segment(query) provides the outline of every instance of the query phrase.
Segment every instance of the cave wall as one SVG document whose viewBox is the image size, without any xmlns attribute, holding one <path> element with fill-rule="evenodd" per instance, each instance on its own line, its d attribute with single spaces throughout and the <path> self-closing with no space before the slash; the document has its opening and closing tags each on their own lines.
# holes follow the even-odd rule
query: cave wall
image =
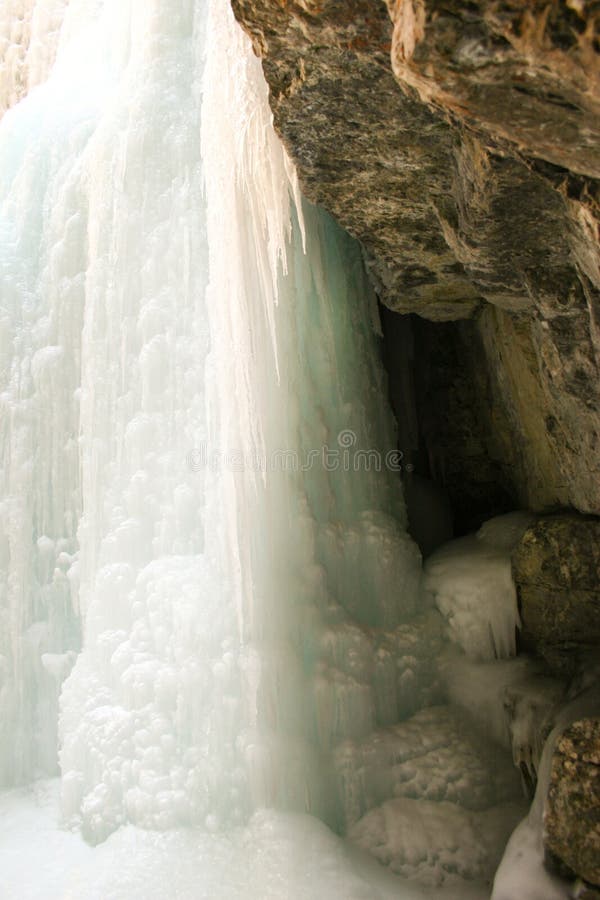
<svg viewBox="0 0 600 900">
<path fill-rule="evenodd" d="M 415 346 L 415 394 L 419 425 L 419 440 L 422 451 L 416 464 L 422 466 L 422 472 L 445 492 L 451 507 L 455 536 L 477 530 L 484 521 L 514 509 L 519 505 L 514 471 L 506 461 L 500 435 L 505 433 L 509 422 L 505 419 L 498 421 L 503 411 L 498 407 L 490 408 L 485 401 L 490 385 L 475 321 L 434 323 L 412 315 Z"/>
<path fill-rule="evenodd" d="M 232 0 L 233 11 L 252 39 L 268 81 L 275 126 L 296 164 L 305 195 L 329 210 L 364 247 L 366 262 L 381 300 L 389 309 L 435 322 L 451 322 L 454 394 L 438 376 L 440 395 L 446 397 L 460 421 L 437 426 L 435 454 L 446 457 L 446 483 L 451 493 L 462 482 L 490 482 L 486 503 L 493 508 L 493 493 L 513 495 L 517 503 L 540 512 L 567 505 L 586 513 L 600 513 L 598 436 L 600 432 L 600 264 L 598 252 L 598 136 L 600 129 L 598 45 L 598 4 L 567 2 L 442 2 L 411 0 Z M 441 350 L 439 376 L 450 363 Z"/>
</svg>

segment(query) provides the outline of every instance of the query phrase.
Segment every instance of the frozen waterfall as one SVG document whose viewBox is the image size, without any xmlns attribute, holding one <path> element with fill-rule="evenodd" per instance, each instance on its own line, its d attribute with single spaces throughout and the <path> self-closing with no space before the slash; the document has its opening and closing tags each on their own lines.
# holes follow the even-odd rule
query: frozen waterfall
<svg viewBox="0 0 600 900">
<path fill-rule="evenodd" d="M 0 185 L 0 715 L 0 786 L 33 784 L 34 803 L 14 790 L 0 796 L 0 816 L 12 815 L 15 831 L 0 844 L 0 870 L 13 900 L 170 898 L 377 898 L 438 896 L 480 899 L 520 811 L 518 777 L 507 752 L 494 750 L 460 707 L 475 665 L 497 666 L 494 655 L 513 656 L 516 609 L 506 549 L 480 533 L 478 566 L 466 595 L 462 558 L 441 553 L 422 585 L 420 553 L 407 533 L 395 428 L 380 360 L 378 304 L 364 270 L 360 247 L 325 214 L 302 199 L 293 167 L 274 132 L 262 68 L 224 0 L 11 0 L 0 11 L 1 72 Z M 427 887 L 399 882 L 341 842 L 326 826 L 350 838 L 396 872 Z M 51 817 L 57 786 L 42 779 L 60 774 L 61 831 Z M 22 874 L 25 835 L 36 846 L 31 876 Z M 448 634 L 471 659 L 448 654 Z M 493 618 L 498 584 L 505 602 Z"/>
<path fill-rule="evenodd" d="M 374 641 L 355 622 L 392 629 L 415 611 L 419 589 L 419 554 L 405 532 L 394 437 L 376 345 L 377 311 L 357 247 L 323 214 L 301 203 L 294 172 L 273 132 L 261 68 L 224 3 L 214 3 L 207 17 L 201 3 L 73 3 L 67 9 L 55 67 L 47 81 L 5 116 L 2 127 L 5 377 L 3 429 L 11 464 L 5 471 L 7 604 L 5 709 L 23 731 L 5 746 L 5 771 L 21 778 L 52 764 L 57 688 L 72 664 L 83 624 L 83 649 L 62 691 L 61 756 L 64 814 L 96 842 L 124 821 L 161 828 L 191 823 L 213 828 L 241 820 L 261 805 L 312 811 L 336 825 L 344 814 L 331 774 L 333 748 L 346 737 L 366 737 L 389 704 L 384 678 L 376 678 Z"/>
</svg>

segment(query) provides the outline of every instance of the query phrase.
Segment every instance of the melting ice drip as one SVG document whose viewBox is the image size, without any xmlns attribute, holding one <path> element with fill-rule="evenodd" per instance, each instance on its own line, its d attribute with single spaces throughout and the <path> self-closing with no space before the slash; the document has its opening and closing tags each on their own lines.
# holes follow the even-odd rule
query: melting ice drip
<svg viewBox="0 0 600 900">
<path fill-rule="evenodd" d="M 64 810 L 96 842 L 124 821 L 161 828 L 190 822 L 212 828 L 240 820 L 259 804 L 311 811 L 338 823 L 354 800 L 345 781 L 330 777 L 340 746 L 396 719 L 405 699 L 395 683 L 392 630 L 414 613 L 419 589 L 419 554 L 404 530 L 404 509 L 397 474 L 364 462 L 354 471 L 354 450 L 393 451 L 395 439 L 378 358 L 374 299 L 356 245 L 321 213 L 301 203 L 292 169 L 273 132 L 262 73 L 224 0 L 214 0 L 207 19 L 203 3 L 71 0 L 66 11 L 56 64 L 47 82 L 5 116 L 1 128 L 4 336 L 5 346 L 3 442 L 7 450 L 4 562 L 9 640 L 2 647 L 6 683 L 1 701 L 14 721 L 24 704 L 30 711 L 6 771 L 40 731 L 39 718 L 71 663 L 80 613 L 84 623 L 83 650 L 63 689 L 61 725 Z M 55 737 L 48 723 L 40 741 L 51 759 Z M 338 467 L 323 464 L 322 449 L 338 451 Z M 30 758 L 19 778 L 41 762 Z"/>
</svg>

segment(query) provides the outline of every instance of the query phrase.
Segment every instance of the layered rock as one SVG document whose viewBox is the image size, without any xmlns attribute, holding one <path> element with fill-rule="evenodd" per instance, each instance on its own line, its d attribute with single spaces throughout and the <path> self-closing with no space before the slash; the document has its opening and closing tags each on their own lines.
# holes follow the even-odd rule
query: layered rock
<svg viewBox="0 0 600 900">
<path fill-rule="evenodd" d="M 507 142 L 520 151 L 580 174 L 600 177 L 600 161 L 597 151 L 600 134 L 600 70 L 597 65 L 597 33 L 600 16 L 599 5 L 578 0 L 548 2 L 538 0 L 525 4 L 507 0 L 465 3 L 449 0 L 386 0 L 394 26 L 392 45 L 392 66 L 400 82 L 414 88 L 424 102 L 435 104 L 469 124 L 474 124 L 494 139 Z"/>
</svg>

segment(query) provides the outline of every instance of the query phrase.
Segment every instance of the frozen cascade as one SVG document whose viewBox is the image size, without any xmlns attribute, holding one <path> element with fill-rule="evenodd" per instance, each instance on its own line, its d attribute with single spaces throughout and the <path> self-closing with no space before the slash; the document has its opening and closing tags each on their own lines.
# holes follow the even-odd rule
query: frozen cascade
<svg viewBox="0 0 600 900">
<path fill-rule="evenodd" d="M 292 225 L 293 174 L 273 133 L 260 67 L 237 30 L 218 6 L 211 11 L 203 110 L 193 90 L 195 61 L 182 55 L 181 33 L 193 33 L 193 22 L 160 21 L 163 38 L 158 57 L 152 40 L 129 63 L 129 84 L 120 101 L 128 116 L 125 159 L 105 165 L 114 155 L 114 125 L 103 118 L 93 140 L 99 213 L 94 215 L 98 259 L 89 260 L 83 346 L 82 436 L 83 440 L 82 596 L 87 607 L 85 648 L 63 693 L 63 808 L 82 819 L 85 834 L 97 841 L 123 821 L 163 828 L 186 822 L 213 828 L 244 819 L 251 808 L 264 805 L 313 811 L 332 823 L 339 819 L 325 755 L 341 720 L 366 732 L 375 725 L 373 684 L 344 675 L 332 699 L 321 642 L 328 619 L 343 621 L 351 599 L 322 566 L 318 537 L 327 528 L 358 533 L 361 563 L 373 581 L 363 600 L 381 608 L 381 620 L 393 625 L 413 611 L 419 584 L 419 554 L 390 514 L 403 515 L 397 483 L 386 473 L 353 473 L 310 464 L 310 454 L 351 434 L 361 447 L 394 448 L 394 436 L 384 403 L 375 343 L 364 297 L 369 291 L 356 247 L 310 208 Z M 204 155 L 210 283 L 206 286 L 206 239 L 202 240 L 201 149 Z M 131 183 L 108 202 L 121 170 Z M 158 109 L 152 71 L 160 80 L 164 109 Z M 368 667 L 371 647 L 365 639 L 363 667 Z M 204 123 L 201 147 L 195 131 L 201 116 Z M 201 43 L 198 37 L 184 44 L 190 51 Z M 302 230 L 304 216 L 308 223 L 304 253 Z M 387 565 L 377 560 L 384 543 Z M 148 33 L 158 24 L 149 14 Z M 119 117 L 119 98 L 110 115 Z"/>
<path fill-rule="evenodd" d="M 0 124 L 0 254 L 1 287 L 0 332 L 1 405 L 0 428 L 2 455 L 0 479 L 0 716 L 9 739 L 0 743 L 0 783 L 27 778 L 39 768 L 51 772 L 56 766 L 56 724 L 60 684 L 81 642 L 78 615 L 78 547 L 76 533 L 81 507 L 77 434 L 80 378 L 80 338 L 83 311 L 86 210 L 82 203 L 77 157 L 89 136 L 95 101 L 93 94 L 83 97 L 69 79 L 56 75 L 64 101 L 48 116 L 43 92 L 33 92 L 26 102 L 5 116 Z"/>
<path fill-rule="evenodd" d="M 240 820 L 259 804 L 315 811 L 328 821 L 339 821 L 339 801 L 330 785 L 331 747 L 346 737 L 364 737 L 375 725 L 382 702 L 373 676 L 373 640 L 349 618 L 392 629 L 414 613 L 420 581 L 418 552 L 404 531 L 404 511 L 397 475 L 373 463 L 366 451 L 391 452 L 396 444 L 377 355 L 375 305 L 357 247 L 318 211 L 301 205 L 294 174 L 272 130 L 261 67 L 223 4 L 214 4 L 207 27 L 203 4 L 119 4 L 73 1 L 66 10 L 56 64 L 48 80 L 5 116 L 2 127 L 4 198 L 5 249 L 6 345 L 19 350 L 5 376 L 11 465 L 7 470 L 8 590 L 7 704 L 32 703 L 28 732 L 15 742 L 15 756 L 38 742 L 51 762 L 54 738 L 34 718 L 69 670 L 78 641 L 78 612 L 85 622 L 84 648 L 62 693 L 63 809 L 96 842 L 124 821 L 163 828 L 189 822 L 211 828 Z M 23 768 L 22 778 L 43 761 L 33 760 Z"/>
<path fill-rule="evenodd" d="M 514 772 L 505 770 L 459 712 L 448 707 L 435 662 L 445 645 L 444 620 L 422 597 L 419 551 L 407 535 L 394 428 L 379 360 L 377 307 L 357 245 L 324 214 L 301 200 L 293 168 L 274 134 L 261 67 L 224 0 L 156 0 L 143 4 L 130 0 L 11 0 L 21 23 L 15 31 L 0 17 L 0 31 L 13 47 L 0 89 L 7 112 L 0 123 L 0 216 L 2 435 L 0 713 L 12 740 L 0 743 L 0 781 L 18 783 L 55 768 L 59 693 L 61 790 L 65 823 L 80 828 L 87 841 L 126 856 L 128 841 L 146 843 L 131 826 L 161 830 L 185 856 L 188 825 L 249 841 L 326 842 L 309 822 L 280 816 L 311 812 L 371 850 L 378 844 L 392 869 L 432 886 L 456 881 L 461 899 L 471 894 L 462 881 L 489 878 L 505 833 L 515 819 Z M 502 635 L 515 625 L 509 594 L 505 614 L 494 626 Z M 389 896 L 361 887 L 343 890 L 340 897 Z M 280 896 L 259 881 L 256 896 Z M 319 878 L 304 895 L 319 897 Z M 257 817 L 259 807 L 281 812 Z M 465 835 L 459 848 L 452 831 Z"/>
</svg>

